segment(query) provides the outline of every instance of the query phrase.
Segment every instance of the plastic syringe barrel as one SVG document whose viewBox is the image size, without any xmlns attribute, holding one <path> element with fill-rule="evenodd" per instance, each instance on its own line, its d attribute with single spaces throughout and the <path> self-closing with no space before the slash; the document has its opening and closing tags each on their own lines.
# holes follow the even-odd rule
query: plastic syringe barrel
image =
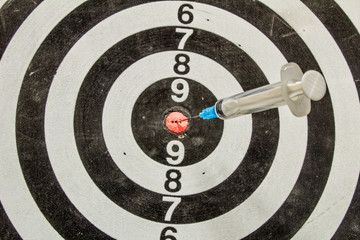
<svg viewBox="0 0 360 240">
<path fill-rule="evenodd" d="M 280 72 L 281 78 L 280 82 L 264 86 L 251 90 L 246 91 L 232 96 L 221 99 L 213 106 L 205 109 L 198 115 L 202 118 L 205 119 L 219 118 L 223 120 L 243 115 L 259 112 L 278 107 L 283 105 L 287 105 L 293 114 L 298 117 L 302 117 L 308 115 L 311 109 L 311 100 L 318 101 L 323 98 L 326 92 L 326 83 L 324 78 L 318 71 L 310 70 L 304 74 L 296 63 L 287 63 L 282 67 Z"/>
<path fill-rule="evenodd" d="M 215 111 L 217 116 L 222 119 L 227 119 L 236 117 L 242 115 L 254 113 L 263 111 L 281 106 L 287 104 L 283 96 L 281 82 L 273 84 L 264 86 L 258 88 L 234 95 L 230 97 L 223 98 L 216 102 L 215 107 Z M 295 97 L 299 95 L 303 94 L 300 81 L 294 83 L 288 84 L 288 87 L 291 91 L 291 97 Z"/>
</svg>

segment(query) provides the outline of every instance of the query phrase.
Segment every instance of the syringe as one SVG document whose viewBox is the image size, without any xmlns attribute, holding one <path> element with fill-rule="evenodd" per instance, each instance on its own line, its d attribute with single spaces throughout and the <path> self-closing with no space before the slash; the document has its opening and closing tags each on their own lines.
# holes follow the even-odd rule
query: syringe
<svg viewBox="0 0 360 240">
<path fill-rule="evenodd" d="M 267 85 L 254 89 L 237 94 L 233 96 L 221 99 L 216 102 L 214 106 L 204 109 L 199 116 L 204 119 L 220 118 L 224 120 L 247 114 L 259 112 L 278 107 L 284 105 L 288 105 L 292 113 L 296 116 L 300 117 L 308 115 L 311 109 L 311 100 L 317 101 L 323 98 L 326 92 L 326 85 L 324 77 L 318 72 L 313 70 L 309 70 L 304 75 L 297 63 L 288 63 L 281 68 L 281 81 L 277 83 Z"/>
</svg>

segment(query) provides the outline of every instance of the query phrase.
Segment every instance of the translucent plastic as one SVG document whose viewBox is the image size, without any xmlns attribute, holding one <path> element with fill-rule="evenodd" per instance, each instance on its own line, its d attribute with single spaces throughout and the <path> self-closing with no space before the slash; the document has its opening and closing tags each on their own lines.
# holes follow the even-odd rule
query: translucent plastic
<svg viewBox="0 0 360 240">
<path fill-rule="evenodd" d="M 215 104 L 215 112 L 218 117 L 222 119 L 228 119 L 247 114 L 263 111 L 285 105 L 288 105 L 293 114 L 300 117 L 305 116 L 310 112 L 311 107 L 310 100 L 320 100 L 325 95 L 326 89 L 325 80 L 320 73 L 312 70 L 307 72 L 306 74 L 303 74 L 299 66 L 294 63 L 287 63 L 281 70 L 281 82 L 261 87 L 251 90 L 229 97 L 221 99 Z M 304 84 L 305 89 L 302 88 Z"/>
</svg>

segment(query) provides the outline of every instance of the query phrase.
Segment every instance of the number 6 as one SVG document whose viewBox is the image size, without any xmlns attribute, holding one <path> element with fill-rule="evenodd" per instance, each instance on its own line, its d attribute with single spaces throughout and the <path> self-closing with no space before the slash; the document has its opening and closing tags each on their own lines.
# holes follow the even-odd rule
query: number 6
<svg viewBox="0 0 360 240">
<path fill-rule="evenodd" d="M 189 24 L 193 21 L 194 17 L 192 13 L 189 11 L 184 10 L 185 7 L 190 9 L 194 9 L 192 5 L 188 4 L 184 4 L 179 8 L 178 13 L 178 19 L 181 23 L 185 24 Z M 187 16 L 187 18 L 184 18 L 184 16 Z"/>
<path fill-rule="evenodd" d="M 177 230 L 175 228 L 171 227 L 166 227 L 161 233 L 160 240 L 176 240 L 175 236 L 170 235 L 168 234 L 167 236 L 167 232 L 170 231 L 174 233 L 177 233 Z"/>
</svg>

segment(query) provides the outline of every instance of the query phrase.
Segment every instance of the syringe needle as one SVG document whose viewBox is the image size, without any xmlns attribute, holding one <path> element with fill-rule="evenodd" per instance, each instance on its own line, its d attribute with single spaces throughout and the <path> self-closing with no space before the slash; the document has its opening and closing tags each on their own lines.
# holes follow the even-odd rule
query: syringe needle
<svg viewBox="0 0 360 240">
<path fill-rule="evenodd" d="M 311 109 L 311 100 L 316 101 L 322 99 L 326 92 L 326 85 L 325 80 L 319 72 L 311 70 L 303 74 L 299 66 L 295 63 L 288 63 L 281 68 L 281 82 L 261 87 L 251 90 L 229 97 L 221 99 L 213 106 L 205 109 L 201 112 L 199 116 L 204 119 L 220 118 L 224 120 L 247 114 L 263 111 L 284 105 L 288 105 L 288 106 L 294 115 L 299 117 L 308 115 Z"/>
<path fill-rule="evenodd" d="M 186 121 L 190 119 L 198 118 L 201 116 L 197 115 L 195 116 L 188 117 L 181 119 L 176 120 L 179 122 Z"/>
</svg>

